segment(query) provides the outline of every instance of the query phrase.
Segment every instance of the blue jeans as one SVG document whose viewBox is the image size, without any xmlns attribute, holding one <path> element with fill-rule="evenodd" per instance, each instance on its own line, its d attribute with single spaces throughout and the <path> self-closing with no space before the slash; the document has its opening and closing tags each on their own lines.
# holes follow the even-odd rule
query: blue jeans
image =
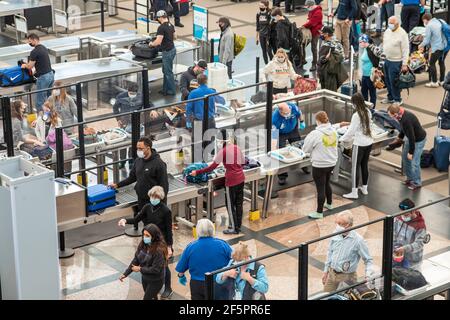
<svg viewBox="0 0 450 320">
<path fill-rule="evenodd" d="M 407 179 L 416 185 L 420 186 L 422 185 L 421 176 L 421 171 L 420 162 L 422 153 L 426 142 L 426 137 L 424 140 L 415 143 L 415 148 L 413 157 L 413 161 L 408 160 L 407 157 L 409 150 L 409 142 L 407 138 L 403 139 L 405 141 L 402 152 L 402 159 L 405 172 Z"/>
<path fill-rule="evenodd" d="M 164 94 L 175 95 L 176 91 L 176 87 L 175 82 L 173 71 L 173 62 L 176 54 L 176 50 L 175 48 L 171 49 L 171 50 L 162 52 L 162 61 L 163 83 L 163 92 Z"/>
<path fill-rule="evenodd" d="M 384 66 L 385 81 L 388 92 L 388 96 L 389 101 L 400 102 L 401 100 L 400 90 L 397 84 L 397 80 L 400 74 L 402 63 L 401 61 L 397 62 L 386 60 Z"/>
<path fill-rule="evenodd" d="M 53 71 L 51 71 L 38 77 L 36 83 L 36 90 L 40 90 L 53 87 L 54 80 L 54 76 Z M 42 111 L 42 107 L 44 103 L 51 94 L 50 90 L 46 91 L 44 91 L 36 93 L 36 105 L 35 105 L 37 112 Z"/>
<path fill-rule="evenodd" d="M 361 92 L 365 100 L 365 101 L 369 101 L 369 94 L 370 96 L 370 101 L 375 109 L 377 96 L 376 95 L 376 89 L 374 85 L 369 76 L 364 76 L 362 77 L 361 86 Z"/>
<path fill-rule="evenodd" d="M 390 2 L 385 4 L 381 6 L 379 13 L 379 15 L 376 19 L 376 31 L 381 33 L 382 29 L 383 21 L 386 21 L 386 26 L 389 17 L 394 16 L 395 6 L 394 0 Z"/>
</svg>

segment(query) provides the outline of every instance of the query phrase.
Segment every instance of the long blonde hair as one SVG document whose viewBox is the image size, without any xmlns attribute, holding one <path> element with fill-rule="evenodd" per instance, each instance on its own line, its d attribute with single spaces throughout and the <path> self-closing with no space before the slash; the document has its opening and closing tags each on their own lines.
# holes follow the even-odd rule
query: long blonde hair
<svg viewBox="0 0 450 320">
<path fill-rule="evenodd" d="M 52 95 L 54 96 L 54 100 L 57 101 L 64 102 L 66 99 L 67 92 L 65 87 L 63 87 L 59 89 L 60 91 L 60 95 L 58 96 Z M 58 87 L 63 85 L 62 81 L 58 80 L 54 82 L 54 87 Z"/>
<path fill-rule="evenodd" d="M 55 109 L 55 105 L 48 100 L 44 103 L 44 106 L 50 110 L 50 122 L 51 126 L 55 128 L 59 125 L 61 120 L 60 121 L 59 115 Z"/>
<path fill-rule="evenodd" d="M 292 67 L 292 65 L 289 59 L 289 57 L 287 53 L 283 48 L 279 48 L 276 52 L 274 58 L 275 59 L 277 58 L 278 54 L 282 54 L 285 58 L 285 61 L 288 65 L 288 67 Z"/>
</svg>

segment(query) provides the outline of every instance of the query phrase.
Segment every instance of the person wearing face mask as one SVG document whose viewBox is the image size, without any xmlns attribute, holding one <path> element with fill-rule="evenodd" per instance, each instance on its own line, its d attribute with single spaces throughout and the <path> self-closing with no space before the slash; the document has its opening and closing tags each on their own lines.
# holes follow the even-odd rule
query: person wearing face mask
<svg viewBox="0 0 450 320">
<path fill-rule="evenodd" d="M 167 245 L 168 254 L 168 258 L 173 257 L 173 249 L 172 218 L 172 213 L 170 209 L 163 201 L 165 194 L 163 188 L 159 186 L 155 186 L 149 190 L 148 195 L 150 200 L 134 218 L 122 219 L 118 222 L 118 226 L 123 227 L 127 224 L 135 224 L 142 221 L 144 225 L 154 224 L 159 228 Z M 165 276 L 165 287 L 164 291 L 161 295 L 162 298 L 167 299 L 173 294 L 171 287 L 171 273 L 169 268 L 167 266 Z"/>
<path fill-rule="evenodd" d="M 298 77 L 302 77 L 295 73 L 292 63 L 290 62 L 287 54 L 284 49 L 281 48 L 277 50 L 276 54 L 272 60 L 264 67 L 263 72 L 265 76 L 268 81 L 273 81 L 273 94 L 275 95 L 281 93 L 287 93 L 289 87 L 290 89 L 292 85 L 290 80 L 295 81 Z"/>
<path fill-rule="evenodd" d="M 282 48 L 289 52 L 292 43 L 291 34 L 292 25 L 288 18 L 282 14 L 281 8 L 274 8 L 271 13 L 272 17 L 274 17 L 275 21 L 274 27 L 276 32 L 276 49 Z"/>
<path fill-rule="evenodd" d="M 220 17 L 217 23 L 221 31 L 219 43 L 219 62 L 227 66 L 229 79 L 232 79 L 232 63 L 234 59 L 234 34 L 231 28 L 231 24 L 229 19 L 225 17 Z"/>
<path fill-rule="evenodd" d="M 256 45 L 260 44 L 264 61 L 266 65 L 273 57 L 273 53 L 269 47 L 270 28 L 271 16 L 271 11 L 269 5 L 269 0 L 262 0 L 259 4 L 259 11 L 256 16 Z"/>
<path fill-rule="evenodd" d="M 444 52 L 445 47 L 446 49 L 447 43 L 446 38 L 442 30 L 442 22 L 436 18 L 433 18 L 430 13 L 425 13 L 422 19 L 425 26 L 425 36 L 423 42 L 419 46 L 419 50 L 423 53 L 425 47 L 430 47 L 431 51 L 431 56 L 429 60 L 429 78 L 430 82 L 424 85 L 427 87 L 434 88 L 438 88 L 444 81 L 446 73 L 445 59 L 448 52 Z M 440 76 L 438 81 L 436 65 L 437 62 L 439 62 L 440 72 Z"/>
<path fill-rule="evenodd" d="M 34 48 L 31 52 L 29 58 L 29 62 L 20 66 L 24 69 L 28 69 L 31 70 L 35 68 L 34 76 L 36 77 L 36 90 L 41 90 L 53 87 L 54 79 L 54 72 L 51 67 L 50 57 L 49 56 L 48 49 L 40 43 L 40 39 L 39 36 L 31 32 L 27 37 L 29 45 Z M 35 104 L 37 112 L 40 112 L 44 103 L 50 95 L 51 91 L 49 90 L 36 93 L 36 99 Z"/>
<path fill-rule="evenodd" d="M 183 101 L 188 99 L 189 93 L 193 90 L 198 88 L 199 86 L 197 79 L 197 75 L 204 74 L 207 69 L 207 62 L 201 58 L 194 66 L 189 67 L 187 71 L 182 74 L 179 82 L 181 97 Z"/>
<path fill-rule="evenodd" d="M 357 270 L 360 259 L 362 258 L 365 264 L 365 277 L 369 278 L 374 275 L 374 270 L 373 259 L 370 254 L 366 241 L 354 230 L 334 236 L 331 240 L 328 249 L 322 280 L 325 292 L 332 292 L 336 291 L 340 283 L 344 282 L 357 283 Z M 350 211 L 346 210 L 337 214 L 335 221 L 336 225 L 334 232 L 342 232 L 349 228 L 353 227 L 353 216 Z"/>
<path fill-rule="evenodd" d="M 194 176 L 212 171 L 218 167 L 221 162 L 225 169 L 225 182 L 226 204 L 231 223 L 228 230 L 223 231 L 224 234 L 239 234 L 241 229 L 243 212 L 244 188 L 245 177 L 243 169 L 245 162 L 244 156 L 239 147 L 233 143 L 232 136 L 231 138 L 224 128 L 220 133 L 217 145 L 221 148 L 210 165 L 204 169 L 191 171 L 190 175 Z"/>
<path fill-rule="evenodd" d="M 407 180 L 403 182 L 409 189 L 415 191 L 422 187 L 420 161 L 426 141 L 426 132 L 415 115 L 411 112 L 395 104 L 393 104 L 387 108 L 389 116 L 399 121 L 401 127 L 401 131 L 396 142 L 404 141 L 402 153 L 402 162 Z"/>
<path fill-rule="evenodd" d="M 352 25 L 352 21 L 354 20 L 357 13 L 357 5 L 355 0 L 339 0 L 339 4 L 334 13 L 331 14 L 332 17 L 335 16 L 337 17 L 335 25 L 336 39 L 342 44 L 344 51 L 345 59 L 349 59 L 350 49 L 350 29 Z"/>
<path fill-rule="evenodd" d="M 415 269 L 420 269 L 423 257 L 423 249 L 424 245 L 427 241 L 428 236 L 425 221 L 423 216 L 419 210 L 414 210 L 399 216 L 396 216 L 394 220 L 394 237 L 393 241 L 394 247 L 394 262 L 401 262 L 401 263 Z M 399 208 L 402 210 L 407 210 L 415 208 L 415 204 L 411 199 L 407 198 L 399 203 Z M 395 257 L 400 257 L 399 261 L 395 261 Z"/>
<path fill-rule="evenodd" d="M 281 103 L 275 106 L 272 116 L 272 124 L 274 128 L 278 130 L 279 135 L 278 146 L 280 148 L 284 148 L 286 145 L 286 141 L 292 143 L 301 140 L 299 130 L 305 130 L 305 123 L 302 117 L 301 111 L 300 111 L 295 103 L 289 102 L 287 103 Z M 278 175 L 278 185 L 285 185 L 289 173 L 285 173 Z M 304 173 L 309 173 L 308 168 L 303 168 Z"/>
<path fill-rule="evenodd" d="M 383 51 L 386 57 L 384 64 L 384 69 L 385 81 L 388 92 L 387 98 L 383 99 L 380 103 L 387 104 L 396 103 L 400 105 L 404 103 L 401 97 L 401 93 L 399 88 L 397 79 L 399 78 L 400 72 L 408 72 L 408 62 L 410 51 L 410 45 L 408 35 L 406 31 L 400 27 L 397 17 L 393 16 L 389 18 L 388 29 L 384 32 L 383 41 Z"/>
<path fill-rule="evenodd" d="M 419 25 L 420 19 L 420 5 L 425 6 L 425 0 L 401 0 L 402 7 L 401 12 L 401 24 L 403 29 L 408 33 L 417 26 Z"/>
<path fill-rule="evenodd" d="M 135 212 L 135 216 L 142 210 L 145 205 L 149 203 L 150 199 L 147 192 L 155 186 L 159 186 L 163 188 L 165 196 L 168 192 L 168 178 L 166 164 L 160 157 L 156 150 L 152 148 L 152 140 L 148 137 L 141 137 L 137 144 L 137 159 L 134 160 L 133 166 L 129 173 L 129 177 L 116 184 L 111 184 L 110 186 L 115 189 L 123 187 L 137 182 L 134 187 L 137 195 L 137 206 Z M 138 225 L 136 222 L 134 225 L 135 230 L 138 230 Z M 166 203 L 166 197 L 162 200 Z"/>
<path fill-rule="evenodd" d="M 320 5 L 316 5 L 316 2 L 313 0 L 306 0 L 305 5 L 308 11 L 308 17 L 306 23 L 302 27 L 310 30 L 312 35 L 311 46 L 312 59 L 312 63 L 310 71 L 316 71 L 317 63 L 318 48 L 318 44 L 320 36 L 320 31 L 323 26 L 323 17 L 322 8 Z"/>
<path fill-rule="evenodd" d="M 24 134 L 25 128 L 24 122 L 26 122 L 25 113 L 26 108 L 26 104 L 21 100 L 16 100 L 11 103 L 11 118 L 13 141 L 15 146 L 19 147 L 19 145 L 24 144 L 30 145 L 31 148 L 38 146 L 44 146 L 45 144 L 35 136 L 30 134 Z"/>
<path fill-rule="evenodd" d="M 150 224 L 145 226 L 142 233 L 142 240 L 139 244 L 137 250 L 133 259 L 129 266 L 119 279 L 122 283 L 132 272 L 137 272 L 141 273 L 142 279 L 142 284 L 144 291 L 144 295 L 143 300 L 158 300 L 158 293 L 163 286 L 165 274 L 165 270 L 167 270 L 168 260 L 167 244 L 165 242 L 162 234 L 158 227 L 154 224 Z"/>
<path fill-rule="evenodd" d="M 59 88 L 53 90 L 51 96 L 47 99 L 51 104 L 55 106 L 55 110 L 59 115 L 62 121 L 63 126 L 76 123 L 77 117 L 77 107 L 73 98 L 67 93 L 66 88 Z M 73 133 L 74 127 L 65 128 L 65 132 L 69 135 Z M 55 81 L 54 86 L 56 87 L 60 87 L 64 84 L 60 81 Z"/>
<path fill-rule="evenodd" d="M 312 173 L 317 191 L 317 210 L 309 215 L 310 218 L 315 219 L 319 219 L 323 218 L 323 210 L 324 206 L 329 210 L 333 210 L 332 203 L 332 190 L 330 182 L 331 174 L 338 160 L 338 153 L 337 146 L 338 140 L 336 131 L 331 124 L 325 111 L 320 111 L 315 116 L 317 128 L 307 135 L 302 150 L 306 153 L 310 154 L 312 165 Z"/>
<path fill-rule="evenodd" d="M 216 283 L 227 287 L 228 289 L 227 300 L 266 300 L 264 295 L 269 291 L 269 283 L 264 264 L 257 262 L 253 262 L 246 265 L 220 273 L 215 276 Z M 227 266 L 228 267 L 252 259 L 248 246 L 244 242 L 239 242 L 234 248 L 231 259 Z"/>
</svg>

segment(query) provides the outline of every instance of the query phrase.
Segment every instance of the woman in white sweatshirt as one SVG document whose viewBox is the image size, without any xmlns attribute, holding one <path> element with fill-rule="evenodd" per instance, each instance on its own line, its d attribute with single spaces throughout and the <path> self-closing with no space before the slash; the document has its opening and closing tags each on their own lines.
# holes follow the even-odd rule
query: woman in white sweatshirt
<svg viewBox="0 0 450 320">
<path fill-rule="evenodd" d="M 364 195 L 368 194 L 367 186 L 369 176 L 368 163 L 373 142 L 371 130 L 371 120 L 372 116 L 370 111 L 366 106 L 364 98 L 361 93 L 357 93 L 352 96 L 352 103 L 355 108 L 355 112 L 352 117 L 350 123 L 346 122 L 341 122 L 341 127 L 344 126 L 349 125 L 348 129 L 344 135 L 338 140 L 342 142 L 351 142 L 353 139 L 352 156 L 352 193 L 342 195 L 346 198 L 353 199 L 358 199 L 359 169 L 361 169 L 362 183 L 361 191 Z"/>
<path fill-rule="evenodd" d="M 315 116 L 317 128 L 307 135 L 303 147 L 303 151 L 310 154 L 312 165 L 312 173 L 314 181 L 316 185 L 317 193 L 317 211 L 309 214 L 309 218 L 318 219 L 323 218 L 323 208 L 324 206 L 329 210 L 333 209 L 332 204 L 332 191 L 330 182 L 331 174 L 337 162 L 338 156 L 337 146 L 338 142 L 337 133 L 331 124 L 325 111 L 320 111 Z"/>
<path fill-rule="evenodd" d="M 291 88 L 291 80 L 296 80 L 300 75 L 296 74 L 285 50 L 279 47 L 273 59 L 265 66 L 264 71 L 265 78 L 269 81 L 273 81 L 273 94 L 286 93 L 288 92 L 288 88 Z"/>
</svg>

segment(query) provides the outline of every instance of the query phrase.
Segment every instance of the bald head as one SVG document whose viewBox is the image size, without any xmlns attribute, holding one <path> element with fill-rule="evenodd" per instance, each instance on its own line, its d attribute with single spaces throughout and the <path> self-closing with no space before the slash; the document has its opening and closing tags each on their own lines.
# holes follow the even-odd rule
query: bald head
<svg viewBox="0 0 450 320">
<path fill-rule="evenodd" d="M 280 113 L 283 114 L 289 113 L 290 111 L 289 105 L 286 103 L 280 103 L 279 105 L 278 103 L 278 108 Z"/>
</svg>

